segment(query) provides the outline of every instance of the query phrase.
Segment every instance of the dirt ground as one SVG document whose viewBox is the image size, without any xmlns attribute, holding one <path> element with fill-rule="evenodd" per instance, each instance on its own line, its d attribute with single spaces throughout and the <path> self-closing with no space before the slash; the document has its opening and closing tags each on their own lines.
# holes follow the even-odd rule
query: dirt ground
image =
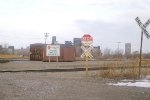
<svg viewBox="0 0 150 100">
<path fill-rule="evenodd" d="M 115 80 L 113 80 L 91 77 L 91 74 L 96 72 L 90 72 L 88 77 L 85 76 L 85 72 L 79 71 L 81 72 L 19 72 L 15 73 L 7 72 L 3 73 L 2 71 L 0 74 L 0 100 L 150 100 L 150 88 L 129 87 L 123 86 L 125 87 L 114 86 L 110 86 L 106 84 Z M 38 68 L 52 68 L 57 67 L 55 63 L 51 63 L 35 62 L 31 62 L 25 61 L 27 62 L 12 62 L 4 64 L 0 64 L 0 69 L 3 70 L 17 70 L 20 68 L 26 69 L 27 68 L 37 69 Z"/>
</svg>

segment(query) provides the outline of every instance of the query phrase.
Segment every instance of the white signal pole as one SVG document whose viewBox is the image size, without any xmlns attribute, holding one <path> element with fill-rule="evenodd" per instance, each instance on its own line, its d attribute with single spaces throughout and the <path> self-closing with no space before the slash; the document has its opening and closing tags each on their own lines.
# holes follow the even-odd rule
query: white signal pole
<svg viewBox="0 0 150 100">
<path fill-rule="evenodd" d="M 45 44 L 46 44 L 47 38 L 49 33 L 44 33 L 45 40 Z"/>
<path fill-rule="evenodd" d="M 44 33 L 45 40 L 45 44 L 46 46 L 46 41 L 49 33 Z M 45 57 L 44 51 L 43 49 L 43 62 L 44 60 L 44 55 Z M 49 57 L 49 59 L 50 59 L 50 58 Z"/>
</svg>

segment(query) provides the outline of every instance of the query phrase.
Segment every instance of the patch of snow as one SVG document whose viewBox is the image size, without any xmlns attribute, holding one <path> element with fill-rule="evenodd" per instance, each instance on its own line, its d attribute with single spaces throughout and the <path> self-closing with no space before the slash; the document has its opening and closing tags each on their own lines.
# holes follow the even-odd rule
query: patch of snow
<svg viewBox="0 0 150 100">
<path fill-rule="evenodd" d="M 145 80 L 147 79 L 143 80 L 124 80 L 120 82 L 114 83 L 108 83 L 108 85 L 121 86 L 128 86 L 139 87 L 150 88 L 150 80 Z"/>
</svg>

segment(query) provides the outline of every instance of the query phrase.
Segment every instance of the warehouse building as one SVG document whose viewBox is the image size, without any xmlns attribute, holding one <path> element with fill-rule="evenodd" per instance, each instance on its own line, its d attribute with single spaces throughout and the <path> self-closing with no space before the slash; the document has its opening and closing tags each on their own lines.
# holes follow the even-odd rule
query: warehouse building
<svg viewBox="0 0 150 100">
<path fill-rule="evenodd" d="M 30 44 L 30 60 L 33 61 L 49 61 L 50 58 L 50 61 L 57 61 L 57 58 L 59 62 L 60 61 L 64 61 L 68 62 L 66 61 L 72 62 L 70 61 L 75 61 L 75 49 L 73 45 L 60 44 L 60 56 L 58 57 L 59 58 L 53 56 L 49 58 L 50 57 L 46 56 L 46 48 L 47 44 L 37 43 L 35 44 Z"/>
</svg>

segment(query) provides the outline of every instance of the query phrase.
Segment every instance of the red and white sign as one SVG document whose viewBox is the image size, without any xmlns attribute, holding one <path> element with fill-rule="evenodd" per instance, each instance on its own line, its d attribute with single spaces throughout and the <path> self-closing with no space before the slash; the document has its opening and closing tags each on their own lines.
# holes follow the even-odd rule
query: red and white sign
<svg viewBox="0 0 150 100">
<path fill-rule="evenodd" d="M 81 39 L 81 43 L 85 46 L 90 46 L 93 42 L 93 37 L 90 35 L 89 34 L 85 34 Z"/>
</svg>

